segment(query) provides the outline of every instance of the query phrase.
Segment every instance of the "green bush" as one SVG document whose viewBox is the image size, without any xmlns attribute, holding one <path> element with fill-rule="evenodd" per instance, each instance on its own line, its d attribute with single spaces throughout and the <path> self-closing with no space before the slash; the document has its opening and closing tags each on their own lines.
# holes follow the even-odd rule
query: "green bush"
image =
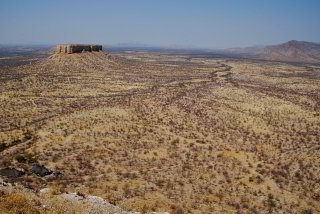
<svg viewBox="0 0 320 214">
<path fill-rule="evenodd" d="M 15 158 L 19 163 L 23 163 L 27 162 L 30 163 L 34 161 L 34 155 L 31 153 L 27 151 L 23 151 L 25 152 L 22 154 L 16 155 Z"/>
</svg>

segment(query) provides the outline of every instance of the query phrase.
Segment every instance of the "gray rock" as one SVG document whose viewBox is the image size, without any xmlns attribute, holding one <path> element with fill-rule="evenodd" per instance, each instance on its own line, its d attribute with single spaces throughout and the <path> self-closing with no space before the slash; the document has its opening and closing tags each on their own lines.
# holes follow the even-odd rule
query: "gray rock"
<svg viewBox="0 0 320 214">
<path fill-rule="evenodd" d="M 54 172 L 48 169 L 42 165 L 37 164 L 33 164 L 32 167 L 32 172 L 37 175 L 42 177 L 50 175 Z"/>
<path fill-rule="evenodd" d="M 0 175 L 3 176 L 11 178 L 17 178 L 22 176 L 25 175 L 25 172 L 18 170 L 14 168 L 2 168 L 4 169 L 0 169 Z"/>
</svg>

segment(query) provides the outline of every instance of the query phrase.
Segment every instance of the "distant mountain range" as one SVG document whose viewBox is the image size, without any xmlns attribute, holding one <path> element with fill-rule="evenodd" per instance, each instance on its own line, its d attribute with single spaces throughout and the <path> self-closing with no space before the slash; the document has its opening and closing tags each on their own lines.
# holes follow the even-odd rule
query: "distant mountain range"
<svg viewBox="0 0 320 214">
<path fill-rule="evenodd" d="M 202 51 L 208 53 L 217 54 L 221 54 L 226 56 L 239 57 L 259 59 L 268 60 L 290 62 L 316 63 L 320 63 L 320 43 L 317 43 L 302 41 L 291 40 L 291 41 L 278 45 L 264 46 L 259 45 L 245 48 L 232 48 L 220 50 L 217 49 L 215 50 L 187 47 L 173 46 L 158 46 L 158 47 L 151 45 L 136 43 L 122 43 L 114 46 L 114 47 L 124 49 L 151 50 L 151 51 L 156 49 L 163 50 L 169 49 L 175 50 L 179 50 Z"/>
<path fill-rule="evenodd" d="M 157 46 L 140 43 L 122 43 L 115 45 L 105 45 L 107 51 L 124 51 L 128 50 L 133 51 L 141 51 L 160 52 L 181 53 L 218 56 L 225 57 L 245 58 L 252 59 L 257 59 L 277 61 L 290 62 L 315 63 L 320 64 L 320 43 L 301 41 L 292 40 L 282 44 L 266 46 L 257 45 L 255 46 L 244 48 L 215 49 L 208 49 L 184 46 L 171 45 L 165 46 Z M 0 53 L 7 54 L 30 52 L 38 51 L 39 52 L 44 53 L 53 47 L 50 45 L 0 45 Z"/>
<path fill-rule="evenodd" d="M 226 49 L 225 52 L 227 53 L 240 55 L 252 57 L 261 59 L 278 61 L 297 62 L 316 63 L 320 63 L 320 43 L 315 43 L 303 41 L 292 40 L 283 44 L 261 47 L 238 48 L 230 49 Z"/>
</svg>

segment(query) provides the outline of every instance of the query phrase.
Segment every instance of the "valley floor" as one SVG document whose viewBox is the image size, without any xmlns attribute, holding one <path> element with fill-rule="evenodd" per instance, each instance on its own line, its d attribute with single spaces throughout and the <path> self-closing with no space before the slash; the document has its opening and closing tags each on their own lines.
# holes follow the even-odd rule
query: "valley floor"
<svg viewBox="0 0 320 214">
<path fill-rule="evenodd" d="M 111 203 L 132 211 L 141 210 L 159 211 L 170 210 L 180 207 L 191 213 L 320 213 L 320 67 L 311 65 L 291 65 L 283 63 L 253 62 L 243 60 L 199 58 L 150 53 L 121 53 L 109 56 L 103 53 L 83 53 L 85 54 L 55 55 L 27 66 L 0 68 L 0 149 L 1 155 L 0 166 L 23 169 L 27 175 L 12 180 L 32 189 L 54 187 L 62 193 L 67 191 L 100 196 Z M 36 162 L 63 174 L 58 177 L 38 177 L 31 173 L 31 165 Z"/>
</svg>

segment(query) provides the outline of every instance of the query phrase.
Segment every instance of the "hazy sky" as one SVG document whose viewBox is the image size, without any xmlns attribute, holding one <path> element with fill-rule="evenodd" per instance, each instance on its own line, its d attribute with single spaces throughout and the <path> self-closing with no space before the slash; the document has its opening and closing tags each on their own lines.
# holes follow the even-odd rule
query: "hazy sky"
<svg viewBox="0 0 320 214">
<path fill-rule="evenodd" d="M 97 43 L 106 44 L 129 43 L 140 43 L 153 45 L 170 46 L 175 45 L 189 47 L 216 48 L 243 47 L 255 45 L 275 44 L 294 39 L 307 41 L 320 42 L 320 0 L 111 0 L 0 0 L 0 44 L 44 44 L 67 43 Z"/>
</svg>

